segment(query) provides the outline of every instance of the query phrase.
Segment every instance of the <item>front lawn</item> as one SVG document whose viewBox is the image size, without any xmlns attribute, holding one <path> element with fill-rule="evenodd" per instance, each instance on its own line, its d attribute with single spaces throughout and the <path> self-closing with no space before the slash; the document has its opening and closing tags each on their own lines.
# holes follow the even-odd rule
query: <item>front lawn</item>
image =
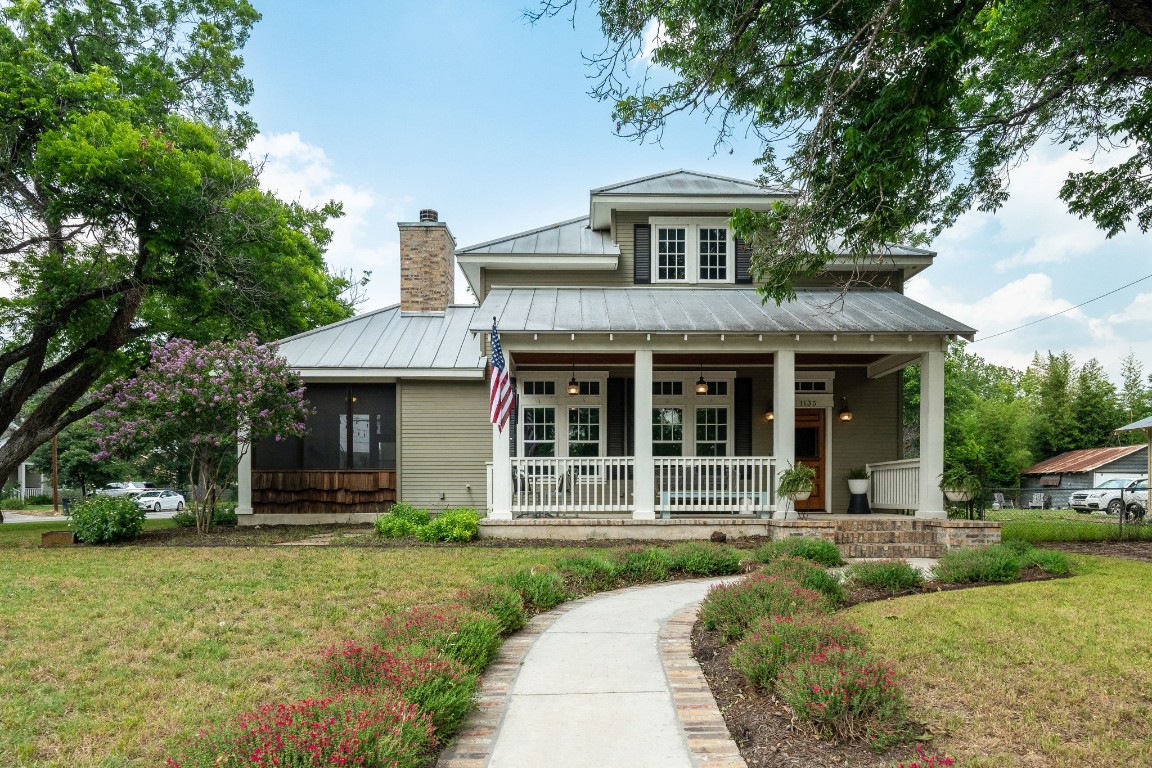
<svg viewBox="0 0 1152 768">
<path fill-rule="evenodd" d="M 326 645 L 366 635 L 366 626 L 387 610 L 402 606 L 449 599 L 459 588 L 498 572 L 571 554 L 562 549 L 454 547 L 367 548 L 355 547 L 125 547 L 58 549 L 34 549 L 40 533 L 60 524 L 33 523 L 0 526 L 0 744 L 0 765 L 82 767 L 156 766 L 201 726 L 231 718 L 264 702 L 294 699 L 313 690 L 308 667 Z"/>
<path fill-rule="evenodd" d="M 858 605 L 848 615 L 867 632 L 878 655 L 894 663 L 908 681 L 911 706 L 941 738 L 938 743 L 968 767 L 1152 765 L 1152 611 L 1147 597 L 1152 587 L 1152 564 L 1093 557 L 1074 557 L 1075 578 L 923 595 Z"/>
</svg>

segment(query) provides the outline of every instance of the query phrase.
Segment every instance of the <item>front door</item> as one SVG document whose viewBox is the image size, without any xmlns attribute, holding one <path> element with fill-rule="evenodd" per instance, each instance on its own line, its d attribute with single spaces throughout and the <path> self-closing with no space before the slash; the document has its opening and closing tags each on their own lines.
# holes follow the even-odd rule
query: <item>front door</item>
<svg viewBox="0 0 1152 768">
<path fill-rule="evenodd" d="M 825 411 L 821 409 L 796 409 L 795 452 L 796 461 L 813 468 L 816 472 L 813 489 L 809 499 L 795 502 L 795 509 L 803 511 L 822 511 L 826 509 L 826 501 L 824 496 L 826 460 L 825 451 Z"/>
</svg>

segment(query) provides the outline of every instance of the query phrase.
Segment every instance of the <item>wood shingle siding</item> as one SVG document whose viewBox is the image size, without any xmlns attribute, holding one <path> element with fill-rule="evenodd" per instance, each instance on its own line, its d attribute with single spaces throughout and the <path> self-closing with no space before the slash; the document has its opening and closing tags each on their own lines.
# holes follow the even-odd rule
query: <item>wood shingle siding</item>
<svg viewBox="0 0 1152 768">
<path fill-rule="evenodd" d="M 350 513 L 386 513 L 396 499 L 396 472 L 392 470 L 366 470 L 346 471 L 324 470 L 254 470 L 252 474 L 252 493 L 253 509 L 256 514 L 327 514 Z"/>
<path fill-rule="evenodd" d="M 400 438 L 401 500 L 433 511 L 462 506 L 484 511 L 486 506 L 486 463 L 492 455 L 492 428 L 488 418 L 488 382 L 417 381 L 404 383 L 400 390 L 401 434 Z"/>
</svg>

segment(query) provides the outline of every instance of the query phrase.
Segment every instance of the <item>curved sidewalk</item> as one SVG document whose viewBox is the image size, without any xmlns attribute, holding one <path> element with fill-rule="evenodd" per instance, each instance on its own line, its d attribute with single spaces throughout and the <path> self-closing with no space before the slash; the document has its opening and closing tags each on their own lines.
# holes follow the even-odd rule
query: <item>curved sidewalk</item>
<svg viewBox="0 0 1152 768">
<path fill-rule="evenodd" d="M 534 618 L 526 629 L 507 640 L 497 660 L 483 675 L 478 707 L 453 746 L 440 757 L 438 768 L 690 768 L 701 765 L 729 768 L 744 766 L 690 649 L 690 634 L 698 605 L 710 586 L 723 579 L 678 582 L 630 588 L 579 600 Z"/>
</svg>

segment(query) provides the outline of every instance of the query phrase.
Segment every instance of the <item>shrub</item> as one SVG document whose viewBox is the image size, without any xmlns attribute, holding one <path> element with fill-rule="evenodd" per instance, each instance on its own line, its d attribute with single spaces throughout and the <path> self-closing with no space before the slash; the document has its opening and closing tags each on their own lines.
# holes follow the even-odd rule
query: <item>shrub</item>
<svg viewBox="0 0 1152 768">
<path fill-rule="evenodd" d="M 895 682 L 892 668 L 887 664 L 873 660 L 863 650 L 831 645 L 790 664 L 781 671 L 776 682 L 776 692 L 791 708 L 795 717 L 812 724 L 825 735 L 843 739 L 864 738 L 880 741 L 886 733 L 903 728 L 906 706 L 901 687 Z"/>
<path fill-rule="evenodd" d="M 662 581 L 667 579 L 674 563 L 673 557 L 666 549 L 658 547 L 651 547 L 646 549 L 632 548 L 624 550 L 619 557 L 619 568 L 621 576 L 630 580 L 642 582 Z"/>
<path fill-rule="evenodd" d="M 865 640 L 863 633 L 857 628 L 842 623 L 829 615 L 799 614 L 792 616 L 774 616 L 766 618 L 757 623 L 735 647 L 731 659 L 732 666 L 743 674 L 749 683 L 769 690 L 775 684 L 778 674 L 784 666 L 830 645 L 863 649 Z"/>
<path fill-rule="evenodd" d="M 496 654 L 501 643 L 499 622 L 492 616 L 458 604 L 434 606 L 416 606 L 384 617 L 377 625 L 375 634 L 378 644 L 386 650 L 420 655 L 423 651 L 438 651 L 475 670 L 482 670 Z"/>
<path fill-rule="evenodd" d="M 132 499 L 121 497 L 95 496 L 73 507 L 71 511 L 72 526 L 78 539 L 86 543 L 97 544 L 131 540 L 136 539 L 141 533 L 146 514 Z"/>
<path fill-rule="evenodd" d="M 838 577 L 832 574 L 808 560 L 797 557 L 782 555 L 764 565 L 760 571 L 767 575 L 776 575 L 790 579 L 807 589 L 815 590 L 825 595 L 833 605 L 843 605 L 846 601 L 846 593 Z"/>
<path fill-rule="evenodd" d="M 388 513 L 377 518 L 374 525 L 378 535 L 385 538 L 399 538 L 417 535 L 418 530 L 429 522 L 431 518 L 427 510 L 417 508 L 407 502 L 400 502 L 393 505 Z"/>
<path fill-rule="evenodd" d="M 736 550 L 730 547 L 698 542 L 687 542 L 673 547 L 669 550 L 673 569 L 688 575 L 701 576 L 712 576 L 734 574 L 740 572 L 740 555 Z"/>
<path fill-rule="evenodd" d="M 218 502 L 213 514 L 213 525 L 238 525 L 238 519 L 235 502 Z M 183 527 L 194 527 L 196 523 L 195 513 L 188 508 L 173 515 L 171 519 L 176 526 Z"/>
<path fill-rule="evenodd" d="M 1011 549 L 1000 544 L 995 544 L 983 547 L 947 551 L 933 571 L 935 578 L 946 583 L 1009 582 L 1016 580 L 1019 576 L 1021 568 L 1021 560 Z"/>
<path fill-rule="evenodd" d="M 470 710 L 472 697 L 476 686 L 476 674 L 459 662 L 445 657 L 436 652 L 413 655 L 386 650 L 375 644 L 366 648 L 347 641 L 342 647 L 333 646 L 326 650 L 317 671 L 317 676 L 325 690 L 332 693 L 351 690 L 384 690 L 396 693 L 429 714 L 439 738 L 443 740 L 456 731 Z"/>
<path fill-rule="evenodd" d="M 783 576 L 755 574 L 741 582 L 728 585 L 718 585 L 711 588 L 701 606 L 699 616 L 705 628 L 719 630 L 723 643 L 741 639 L 751 625 L 768 616 L 789 616 L 800 613 L 828 612 L 830 608 L 827 600 L 821 593 L 801 587 L 793 580 Z"/>
<path fill-rule="evenodd" d="M 616 564 L 598 555 L 579 555 L 560 559 L 556 563 L 556 567 L 576 593 L 588 593 L 612 589 L 618 586 L 620 569 Z"/>
<path fill-rule="evenodd" d="M 921 744 L 916 744 L 915 749 L 917 755 L 915 759 L 910 762 L 906 763 L 902 761 L 898 763 L 897 768 L 947 768 L 955 764 L 955 759 L 949 756 L 938 757 L 935 753 L 928 755 Z"/>
<path fill-rule="evenodd" d="M 558 573 L 530 568 L 516 571 L 498 578 L 495 582 L 515 590 L 520 594 L 527 610 L 534 612 L 546 611 L 567 600 L 568 596 L 562 577 Z"/>
<path fill-rule="evenodd" d="M 232 725 L 202 732 L 189 746 L 188 752 L 178 759 L 168 758 L 167 768 L 247 768 L 271 766 L 393 766 L 397 768 L 422 768 L 437 743 L 430 719 L 413 704 L 390 692 L 348 692 L 320 698 L 310 698 L 288 704 L 270 704 L 242 716 Z"/>
<path fill-rule="evenodd" d="M 478 521 L 484 516 L 475 510 L 467 508 L 452 508 L 444 511 L 416 530 L 416 535 L 420 540 L 432 542 L 438 541 L 464 543 L 475 539 L 479 531 Z"/>
<path fill-rule="evenodd" d="M 903 560 L 888 560 L 882 561 L 853 563 L 845 570 L 845 580 L 855 586 L 878 588 L 894 594 L 919 588 L 923 582 L 923 576 L 920 570 Z"/>
<path fill-rule="evenodd" d="M 53 504 L 53 496 L 50 494 L 38 494 L 36 495 L 29 496 L 25 499 L 25 503 L 29 505 L 49 505 Z"/>
<path fill-rule="evenodd" d="M 834 567 L 843 565 L 843 560 L 838 549 L 834 543 L 822 538 L 812 537 L 791 537 L 771 542 L 760 547 L 756 553 L 756 558 L 762 562 L 768 563 L 773 559 L 782 555 L 788 555 L 805 559 L 826 567 Z"/>
<path fill-rule="evenodd" d="M 472 609 L 490 614 L 499 622 L 502 634 L 507 635 L 518 630 L 524 626 L 527 620 L 523 598 L 517 591 L 509 587 L 493 584 L 484 584 L 475 586 L 460 592 L 457 597 L 460 603 Z"/>
<path fill-rule="evenodd" d="M 1035 566 L 1052 575 L 1066 575 L 1072 571 L 1067 557 L 1063 552 L 1047 550 L 1033 550 L 1021 557 L 1021 563 L 1022 569 Z"/>
<path fill-rule="evenodd" d="M 19 497 L 9 497 L 7 498 L 0 498 L 0 509 L 16 511 L 27 509 L 27 502 L 23 499 Z"/>
</svg>

